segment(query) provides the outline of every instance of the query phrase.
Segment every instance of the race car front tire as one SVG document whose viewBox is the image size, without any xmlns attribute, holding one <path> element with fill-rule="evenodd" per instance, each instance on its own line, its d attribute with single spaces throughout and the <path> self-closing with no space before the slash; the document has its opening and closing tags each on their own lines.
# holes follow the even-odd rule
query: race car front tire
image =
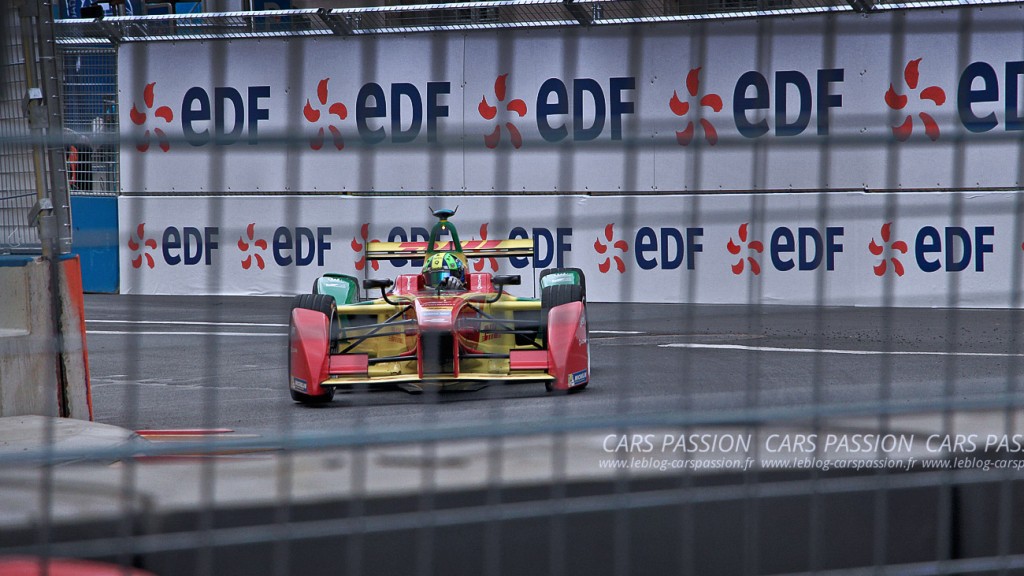
<svg viewBox="0 0 1024 576">
<path fill-rule="evenodd" d="M 581 270 L 573 268 L 565 269 L 551 269 L 542 273 L 541 278 L 550 273 L 555 274 L 562 272 L 573 272 L 579 275 L 581 284 L 558 284 L 542 287 L 541 292 L 540 336 L 543 346 L 547 347 L 548 336 L 547 332 L 548 320 L 548 315 L 551 309 L 570 302 L 585 302 L 585 279 Z"/>
<path fill-rule="evenodd" d="M 325 394 L 313 396 L 302 393 L 290 388 L 289 389 L 292 400 L 304 404 L 323 404 L 331 402 L 334 398 L 335 392 L 333 388 L 327 390 Z"/>
<path fill-rule="evenodd" d="M 331 347 L 336 337 L 337 323 L 336 317 L 337 311 L 334 296 L 319 294 L 304 294 L 295 297 L 292 309 L 301 308 L 321 312 L 327 316 L 331 330 Z M 324 394 L 310 395 L 295 390 L 288 386 L 292 400 L 305 404 L 320 404 L 329 402 L 333 400 L 335 393 L 334 388 L 325 388 Z M 291 354 L 289 354 L 288 374 L 290 379 L 292 374 L 291 361 Z"/>
<path fill-rule="evenodd" d="M 568 272 L 575 274 L 579 279 L 579 284 L 556 284 L 541 287 L 541 313 L 539 333 L 543 347 L 547 348 L 549 344 L 548 328 L 550 311 L 554 308 L 572 302 L 585 302 L 586 298 L 585 276 L 581 269 L 575 268 L 558 268 L 547 270 L 541 274 L 541 279 L 548 274 L 556 274 Z M 549 381 L 545 386 L 548 392 L 555 391 L 552 385 Z M 585 385 L 573 390 L 582 389 Z"/>
</svg>

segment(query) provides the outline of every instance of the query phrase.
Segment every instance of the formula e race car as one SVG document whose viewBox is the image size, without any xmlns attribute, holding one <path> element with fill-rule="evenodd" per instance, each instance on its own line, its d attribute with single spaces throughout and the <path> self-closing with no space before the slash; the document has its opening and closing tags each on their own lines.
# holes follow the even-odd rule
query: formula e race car
<svg viewBox="0 0 1024 576">
<path fill-rule="evenodd" d="M 359 302 L 357 278 L 341 274 L 326 274 L 315 281 L 312 293 L 295 297 L 290 318 L 289 386 L 292 398 L 302 403 L 330 402 L 338 390 L 346 391 L 394 388 L 416 393 L 426 390 L 475 389 L 492 382 L 543 382 L 549 391 L 575 391 L 586 386 L 590 378 L 589 343 L 585 301 L 585 278 L 581 270 L 573 268 L 548 269 L 539 275 L 540 298 L 515 297 L 505 292 L 506 287 L 521 284 L 521 276 L 466 272 L 469 258 L 532 257 L 535 248 L 531 239 L 461 241 L 450 219 L 455 210 L 433 210 L 437 219 L 426 242 L 367 242 L 366 261 L 393 259 L 424 259 L 421 273 L 401 274 L 395 279 L 364 279 L 364 290 L 380 290 L 380 298 Z"/>
</svg>

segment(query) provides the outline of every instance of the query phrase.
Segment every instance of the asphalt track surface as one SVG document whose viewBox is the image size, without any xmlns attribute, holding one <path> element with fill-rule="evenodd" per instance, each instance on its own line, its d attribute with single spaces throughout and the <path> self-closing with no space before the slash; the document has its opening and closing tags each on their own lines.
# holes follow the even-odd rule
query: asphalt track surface
<svg viewBox="0 0 1024 576">
<path fill-rule="evenodd" d="M 337 395 L 330 405 L 309 408 L 292 402 L 286 389 L 287 320 L 292 298 L 86 295 L 86 321 L 95 421 L 133 429 L 225 428 L 266 437 L 294 431 L 415 429 L 420 424 L 552 421 L 567 418 L 613 418 L 627 423 L 657 414 L 742 415 L 754 410 L 788 410 L 790 415 L 812 415 L 815 407 L 876 406 L 898 410 L 906 406 L 971 404 L 1022 389 L 1024 345 L 1018 335 L 1024 325 L 1024 312 L 1005 310 L 886 309 L 771 306 L 648 305 L 592 303 L 587 306 L 591 332 L 592 378 L 587 390 L 569 395 L 547 394 L 542 384 L 494 385 L 475 391 L 412 395 L 400 391 Z"/>
</svg>

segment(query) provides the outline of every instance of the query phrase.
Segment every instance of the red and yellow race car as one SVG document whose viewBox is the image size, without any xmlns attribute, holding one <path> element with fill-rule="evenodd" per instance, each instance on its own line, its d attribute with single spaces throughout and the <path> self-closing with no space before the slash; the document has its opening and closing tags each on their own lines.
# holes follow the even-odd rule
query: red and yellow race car
<svg viewBox="0 0 1024 576">
<path fill-rule="evenodd" d="M 336 391 L 396 388 L 415 393 L 430 389 L 473 389 L 491 382 L 544 382 L 549 391 L 571 391 L 584 388 L 590 379 L 589 344 L 584 273 L 576 268 L 548 269 L 539 275 L 540 298 L 515 297 L 505 292 L 505 287 L 521 284 L 520 276 L 467 272 L 468 258 L 533 257 L 534 248 L 532 239 L 461 241 L 450 219 L 456 210 L 433 210 L 436 221 L 426 242 L 368 242 L 366 249 L 367 260 L 424 259 L 421 273 L 400 275 L 395 279 L 364 279 L 362 285 L 365 290 L 380 290 L 380 298 L 359 301 L 358 279 L 344 274 L 327 274 L 317 279 L 312 293 L 295 297 L 290 320 L 289 389 L 293 399 L 304 404 L 332 401 Z"/>
</svg>

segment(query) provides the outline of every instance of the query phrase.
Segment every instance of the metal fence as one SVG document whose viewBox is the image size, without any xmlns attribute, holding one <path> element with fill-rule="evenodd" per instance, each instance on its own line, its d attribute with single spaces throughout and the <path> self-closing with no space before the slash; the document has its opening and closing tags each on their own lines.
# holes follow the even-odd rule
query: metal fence
<svg viewBox="0 0 1024 576">
<path fill-rule="evenodd" d="M 59 52 L 63 62 L 64 120 L 64 135 L 68 152 L 67 180 L 72 194 L 91 195 L 116 195 L 118 191 L 118 148 L 117 73 L 116 50 L 112 48 L 84 48 L 66 47 Z"/>
<path fill-rule="evenodd" d="M 30 148 L 26 146 L 30 133 L 24 105 L 28 89 L 22 66 L 25 59 L 25 48 L 22 42 L 21 22 L 5 10 L 3 60 L 4 68 L 2 122 L 4 138 L 2 143 L 5 162 L 2 207 L 3 244 L 11 249 L 20 248 L 39 251 L 40 245 L 35 228 L 29 225 L 27 214 L 37 198 L 34 167 Z"/>
<path fill-rule="evenodd" d="M 0 124 L 2 132 L 3 183 L 0 191 L 0 251 L 38 253 L 46 250 L 50 239 L 57 240 L 58 251 L 65 252 L 70 249 L 70 212 L 66 192 L 63 146 L 60 137 L 55 137 L 62 123 L 60 88 L 53 36 L 53 20 L 32 1 L 6 7 L 2 30 L 3 99 L 0 105 Z M 49 202 L 53 207 L 44 210 L 43 216 L 53 212 L 53 219 L 45 218 L 38 222 L 49 221 L 41 242 L 37 222 L 30 221 L 29 214 L 39 201 Z"/>
<path fill-rule="evenodd" d="M 781 205 L 767 192 L 726 205 L 715 202 L 738 191 L 687 196 L 678 226 L 729 228 L 729 249 L 748 301 L 730 305 L 698 304 L 699 295 L 728 287 L 638 281 L 626 286 L 624 302 L 589 303 L 592 380 L 584 392 L 554 396 L 529 387 L 490 387 L 473 392 L 408 394 L 361 391 L 320 407 L 294 406 L 285 390 L 288 298 L 181 295 L 89 296 L 86 302 L 96 420 L 137 434 L 101 431 L 95 445 L 58 443 L 75 425 L 27 422 L 44 441 L 28 450 L 0 451 L 0 555 L 93 559 L 162 574 L 744 574 L 1024 574 L 1022 420 L 1024 401 L 1020 235 L 1024 216 L 1019 163 L 985 217 L 999 220 L 1006 237 L 964 220 L 966 197 L 899 193 L 898 168 L 882 166 L 886 195 L 871 240 L 846 241 L 843 250 L 877 256 L 878 295 L 867 305 L 831 306 L 834 283 L 821 260 L 807 274 L 811 306 L 780 306 L 760 268 L 783 272 L 813 262 L 802 250 L 814 234 L 773 224 L 800 210 L 807 229 L 824 230 L 839 216 L 866 228 L 863 204 L 847 215 L 842 195 L 803 191 Z M 68 185 L 79 194 L 116 194 L 122 166 L 111 135 L 119 133 L 113 50 L 82 46 L 233 37 L 382 34 L 563 24 L 584 36 L 605 21 L 616 24 L 742 16 L 775 23 L 793 16 L 771 2 L 750 13 L 727 1 L 717 13 L 684 2 L 586 2 L 501 2 L 375 9 L 111 19 L 62 23 L 65 140 L 81 144 L 68 166 Z M 615 223 L 586 222 L 606 234 L 575 239 L 607 255 L 604 271 L 668 258 L 651 243 L 674 235 L 618 237 L 613 232 L 640 227 L 639 195 L 628 195 Z M 981 288 L 952 273 L 990 258 L 985 238 L 1011 238 L 1015 256 L 1002 258 L 1007 274 Z M 561 167 L 551 222 L 570 225 L 579 185 L 570 162 Z M 817 189 L 829 191 L 837 148 L 800 141 L 783 152 L 814 150 Z M 221 223 L 232 215 L 227 194 L 196 198 L 224 184 L 223 173 L 210 171 L 208 189 L 184 191 Z M 945 267 L 943 281 L 909 295 L 897 284 L 912 265 Z M 764 147 L 756 144 L 751 165 L 736 166 L 764 188 L 770 177 Z M 962 137 L 946 188 L 970 189 Z M 915 29 L 912 9 L 879 35 L 927 36 L 935 31 Z M 493 219 L 507 221 L 514 202 L 542 204 L 547 198 L 501 195 Z M 310 146 L 307 137 L 281 133 L 275 153 L 298 154 Z M 892 53 L 891 82 L 909 81 L 907 55 Z M 996 293 L 1003 306 L 968 307 L 974 292 Z M 251 247 L 261 240 L 243 229 L 219 242 Z M 865 5 L 795 6 L 797 10 L 854 13 Z M 889 225 L 901 215 L 914 223 L 917 236 L 899 236 Z M 683 303 L 629 303 L 658 290 Z M 1019 159 L 1023 143 L 1011 132 L 996 139 Z M 709 161 L 707 148 L 693 153 L 694 183 Z M 765 24 L 756 41 L 767 50 L 779 33 Z M 297 206 L 285 206 L 287 228 L 304 224 Z M 27 166 L 12 186 L 34 195 Z M 959 24 L 960 41 L 967 47 L 973 29 L 967 16 Z M 225 55 L 210 50 L 208 66 L 223 73 Z M 393 216 L 374 213 L 371 200 L 361 207 L 362 221 Z M 863 144 L 903 155 L 891 139 Z M 709 28 L 694 28 L 693 42 L 705 50 Z M 13 117 L 23 89 L 16 88 L 5 101 Z M 215 273 L 205 286 L 213 294 L 227 281 Z M 899 125 L 903 114 L 887 110 L 886 127 Z M 146 245 L 142 223 L 127 243 Z M 354 247 L 372 238 L 347 229 Z M 430 199 L 445 202 L 460 194 L 441 190 Z M 819 60 L 833 64 L 835 44 Z M 426 214 L 402 215 L 420 225 Z M 0 145 L 26 137 L 14 131 Z M 333 190 L 339 196 L 374 194 Z"/>
</svg>

